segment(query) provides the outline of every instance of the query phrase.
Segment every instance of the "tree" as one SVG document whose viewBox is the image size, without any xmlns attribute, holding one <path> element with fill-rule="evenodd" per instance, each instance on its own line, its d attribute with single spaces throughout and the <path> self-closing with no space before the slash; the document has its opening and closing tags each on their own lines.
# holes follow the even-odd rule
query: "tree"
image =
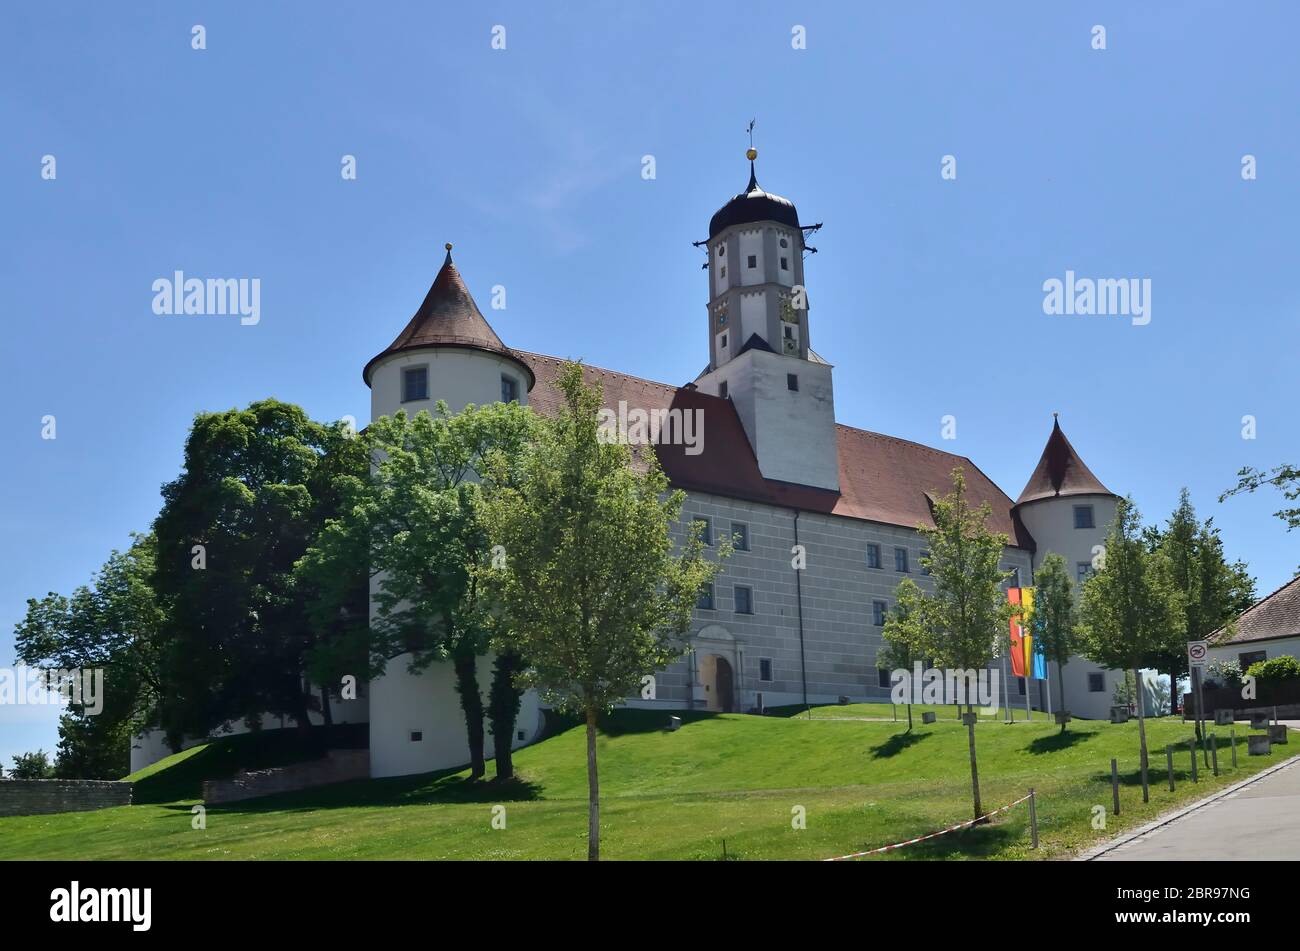
<svg viewBox="0 0 1300 951">
<path fill-rule="evenodd" d="M 992 507 L 986 502 L 974 510 L 968 502 L 963 472 L 959 467 L 952 472 L 953 492 L 932 503 L 933 526 L 919 525 L 917 529 L 926 539 L 929 556 L 921 560 L 934 582 L 933 595 L 927 595 L 909 578 L 899 585 L 896 596 L 898 621 L 890 632 L 893 639 L 905 641 L 914 655 L 932 658 L 936 666 L 952 670 L 977 672 L 988 667 L 1001 632 L 1007 629 L 1016 608 L 1009 603 L 1001 584 L 1010 574 L 999 567 L 1009 538 L 986 528 Z M 982 818 L 976 754 L 973 700 L 967 697 L 968 742 L 975 818 Z"/>
<path fill-rule="evenodd" d="M 113 551 L 88 585 L 79 586 L 69 597 L 50 592 L 43 599 L 28 599 L 26 614 L 14 631 L 17 659 L 32 667 L 91 670 L 102 669 L 105 688 L 99 714 L 89 715 L 75 705 L 60 717 L 57 772 L 61 779 L 117 779 L 129 772 L 130 738 L 156 722 L 163 685 L 160 632 L 167 609 L 152 587 L 156 546 L 152 535 L 134 535 L 131 547 L 125 552 Z"/>
<path fill-rule="evenodd" d="M 922 659 L 914 654 L 908 642 L 908 619 L 905 612 L 896 607 L 888 616 L 882 634 L 882 645 L 877 654 L 877 667 L 886 670 L 906 670 L 910 678 L 915 661 Z M 913 730 L 912 693 L 909 689 L 907 705 L 908 731 Z M 911 583 L 911 579 L 905 579 L 904 583 Z M 913 601 L 915 597 L 909 597 L 909 601 Z"/>
<path fill-rule="evenodd" d="M 472 780 L 485 776 L 484 711 L 477 670 L 477 658 L 486 652 L 495 618 L 483 594 L 480 573 L 491 553 L 477 504 L 488 458 L 498 454 L 505 462 L 497 469 L 508 478 L 511 463 L 531 437 L 535 419 L 530 410 L 513 403 L 470 406 L 455 415 L 440 401 L 434 414 L 423 411 L 410 418 L 403 412 L 373 421 L 363 436 L 370 464 L 345 513 L 328 524 L 319 541 L 298 564 L 299 575 L 315 584 L 318 594 L 312 601 L 312 616 L 323 625 L 342 608 L 362 626 L 361 606 L 346 607 L 350 591 L 329 585 L 337 565 L 352 563 L 367 566 L 375 588 L 376 614 L 370 626 L 369 676 L 378 676 L 392 659 L 409 653 L 408 669 L 418 674 L 436 663 L 451 661 L 466 728 Z M 513 777 L 511 745 L 521 692 L 513 682 L 519 658 L 507 653 L 497 659 L 491 691 L 491 708 L 498 780 Z"/>
<path fill-rule="evenodd" d="M 1148 756 L 1145 729 L 1145 704 L 1142 698 L 1139 669 L 1167 650 L 1170 643 L 1184 640 L 1186 619 L 1182 598 L 1174 582 L 1168 556 L 1162 550 L 1150 551 L 1143 542 L 1140 515 L 1130 498 L 1118 500 L 1116 516 L 1104 543 L 1104 566 L 1084 582 L 1080 610 L 1080 636 L 1085 655 L 1102 667 L 1132 671 L 1139 695 L 1136 706 L 1139 720 L 1140 762 L 1144 792 L 1147 785 Z"/>
<path fill-rule="evenodd" d="M 50 764 L 48 754 L 42 749 L 35 752 L 15 755 L 13 759 L 14 765 L 10 771 L 9 779 L 20 780 L 36 780 L 53 778 L 53 768 Z"/>
<path fill-rule="evenodd" d="M 1063 557 L 1052 551 L 1045 556 L 1035 576 L 1034 609 L 1033 620 L 1035 643 L 1042 646 L 1045 657 L 1057 664 L 1061 713 L 1066 712 L 1063 669 L 1076 649 L 1076 610 L 1074 588 Z M 1060 732 L 1065 733 L 1066 725 L 1063 719 Z"/>
<path fill-rule="evenodd" d="M 518 479 L 495 478 L 484 497 L 483 514 L 492 542 L 503 547 L 505 562 L 487 573 L 502 617 L 495 642 L 527 659 L 520 681 L 538 688 L 556 708 L 580 713 L 585 719 L 589 802 L 588 859 L 599 859 L 599 791 L 596 741 L 597 715 L 641 688 L 643 677 L 654 674 L 683 653 L 682 637 L 688 628 L 701 587 L 713 577 L 717 566 L 705 560 L 698 528 L 692 524 L 679 547 L 673 541 L 685 494 L 668 490 L 667 481 L 652 452 L 635 468 L 628 446 L 602 439 L 597 429 L 601 392 L 584 384 L 579 364 L 567 363 L 557 382 L 565 403 L 557 417 L 546 421 L 518 461 Z"/>
<path fill-rule="evenodd" d="M 303 733 L 311 734 L 310 711 L 320 705 L 306 683 L 305 671 L 323 633 L 310 618 L 306 605 L 311 593 L 294 576 L 293 569 L 329 519 L 337 516 L 356 479 L 364 475 L 368 463 L 359 441 L 345 424 L 315 423 L 297 406 L 268 398 L 240 410 L 198 414 L 186 442 L 183 472 L 163 489 L 163 505 L 154 525 L 158 548 L 154 587 L 171 604 L 164 626 L 163 669 L 167 690 L 160 709 L 161 722 L 174 747 L 184 735 L 204 735 L 218 725 L 240 718 L 256 723 L 264 713 L 292 716 Z M 365 585 L 364 564 L 355 564 L 346 576 L 351 585 Z"/>
<path fill-rule="evenodd" d="M 1188 641 L 1203 639 L 1249 607 L 1255 600 L 1254 583 L 1243 562 L 1228 563 L 1224 554 L 1222 540 L 1212 518 L 1200 523 L 1185 487 L 1180 494 L 1179 503 L 1163 529 L 1149 528 L 1144 532 L 1149 549 L 1162 551 L 1168 559 L 1173 583 L 1180 594 L 1186 616 L 1185 637 Z M 1186 643 L 1172 640 L 1151 658 L 1151 666 L 1169 672 L 1172 684 L 1188 674 Z"/>
</svg>

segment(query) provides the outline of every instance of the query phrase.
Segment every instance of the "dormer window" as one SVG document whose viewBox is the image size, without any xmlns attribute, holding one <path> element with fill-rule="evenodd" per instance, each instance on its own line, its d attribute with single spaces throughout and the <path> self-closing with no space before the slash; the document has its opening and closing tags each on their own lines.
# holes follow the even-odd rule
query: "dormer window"
<svg viewBox="0 0 1300 951">
<path fill-rule="evenodd" d="M 402 378 L 402 402 L 422 401 L 428 399 L 428 368 L 425 366 L 404 368 Z"/>
</svg>

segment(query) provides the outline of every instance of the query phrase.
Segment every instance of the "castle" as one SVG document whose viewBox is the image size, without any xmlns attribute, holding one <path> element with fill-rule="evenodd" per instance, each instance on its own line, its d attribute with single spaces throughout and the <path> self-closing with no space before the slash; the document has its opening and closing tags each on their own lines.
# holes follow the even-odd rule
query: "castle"
<svg viewBox="0 0 1300 951">
<path fill-rule="evenodd" d="M 801 224 L 795 204 L 758 186 L 752 149 L 749 185 L 711 216 L 706 242 L 708 365 L 693 382 L 679 387 L 585 366 L 586 380 L 601 386 L 608 414 L 672 412 L 704 421 L 698 444 L 659 443 L 655 450 L 673 486 L 686 492 L 681 533 L 690 521 L 701 521 L 706 541 L 729 535 L 734 550 L 715 582 L 702 592 L 689 633 L 690 652 L 656 677 L 654 699 L 628 699 L 631 706 L 744 712 L 786 704 L 889 699 L 889 673 L 876 665 L 884 621 L 900 579 L 910 577 L 927 586 L 920 563 L 925 543 L 915 526 L 931 523 L 930 500 L 951 490 L 950 470 L 963 467 L 972 504 L 990 503 L 992 528 L 1009 537 L 1003 564 L 1016 584 L 1030 585 L 1044 554 L 1058 552 L 1081 579 L 1115 514 L 1116 498 L 1084 464 L 1056 423 L 1037 466 L 1014 503 L 967 458 L 836 422 L 832 365 L 812 349 L 811 312 L 804 271 L 807 235 L 821 226 Z M 451 250 L 418 311 L 392 343 L 364 366 L 373 418 L 403 410 L 413 414 L 443 399 L 454 412 L 471 403 L 517 400 L 544 414 L 556 413 L 561 400 L 554 384 L 564 360 L 507 347 L 484 318 L 451 259 Z M 372 776 L 402 775 L 463 764 L 469 760 L 463 720 L 448 664 L 412 676 L 399 657 L 368 687 Z M 1077 657 L 1065 667 L 1065 705 L 1075 716 L 1104 718 L 1120 675 Z M 1013 679 L 1008 689 L 1012 706 L 1058 704 L 1059 685 Z M 539 701 L 530 693 L 520 713 L 515 745 L 530 743 L 540 729 Z M 791 550 L 800 544 L 806 553 L 806 568 L 792 568 Z M 485 693 L 490 664 L 479 665 Z"/>
<path fill-rule="evenodd" d="M 672 485 L 687 493 L 680 533 L 697 520 L 710 543 L 729 535 L 734 551 L 719 575 L 701 594 L 688 636 L 691 651 L 655 677 L 654 699 L 630 698 L 632 706 L 746 712 L 788 704 L 889 700 L 890 672 L 877 666 L 882 630 L 898 584 L 906 576 L 928 586 L 921 564 L 925 541 L 915 526 L 931 524 L 931 500 L 951 491 L 950 471 L 962 467 L 972 504 L 990 503 L 990 528 L 1009 537 L 1002 566 L 1013 574 L 1008 586 L 1033 585 L 1034 570 L 1048 552 L 1058 552 L 1081 580 L 1116 511 L 1116 498 L 1086 466 L 1055 423 L 1037 465 L 1014 503 L 967 457 L 838 423 L 834 412 L 833 366 L 812 349 L 811 312 L 804 271 L 807 236 L 821 225 L 803 225 L 793 202 L 759 188 L 751 148 L 749 185 L 711 216 L 706 242 L 708 365 L 693 382 L 677 387 L 586 365 L 585 378 L 601 387 L 609 415 L 672 413 L 701 421 L 700 439 L 657 444 L 654 449 Z M 453 262 L 449 244 L 446 259 L 419 308 L 396 338 L 365 365 L 362 376 L 371 392 L 371 417 L 429 410 L 441 399 L 455 412 L 468 405 L 513 400 L 552 415 L 562 402 L 555 382 L 565 360 L 507 347 L 484 318 Z M 449 663 L 413 675 L 399 656 L 358 700 L 333 702 L 333 722 L 369 722 L 372 777 L 419 773 L 466 764 L 469 759 L 464 723 Z M 1064 669 L 1065 706 L 1075 717 L 1105 718 L 1120 674 L 1076 656 Z M 1044 710 L 1058 704 L 1060 684 L 1012 678 L 1005 689 L 1009 706 Z M 537 738 L 542 720 L 538 697 L 528 693 L 519 712 L 515 746 Z M 167 754 L 157 731 L 136 738 L 131 765 L 136 770 Z M 797 545 L 805 551 L 806 567 L 794 569 L 790 552 Z M 480 663 L 481 688 L 486 696 L 491 664 Z"/>
</svg>

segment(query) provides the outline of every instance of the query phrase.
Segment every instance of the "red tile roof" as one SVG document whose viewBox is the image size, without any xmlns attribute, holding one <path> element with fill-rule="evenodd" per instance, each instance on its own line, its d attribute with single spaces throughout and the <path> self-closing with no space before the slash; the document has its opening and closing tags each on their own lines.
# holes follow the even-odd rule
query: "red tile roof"
<svg viewBox="0 0 1300 951">
<path fill-rule="evenodd" d="M 1236 619 L 1236 631 L 1231 636 L 1226 626 L 1209 635 L 1209 640 L 1216 646 L 1241 643 L 1300 635 L 1300 577 L 1296 577 L 1253 605 Z"/>
<path fill-rule="evenodd" d="M 582 366 L 585 380 L 603 387 L 603 405 L 616 411 L 621 400 L 630 408 L 703 410 L 702 453 L 688 456 L 684 444 L 660 444 L 655 451 L 674 487 L 737 499 L 906 527 L 933 526 L 928 495 L 937 497 L 951 492 L 951 470 L 960 466 L 965 472 L 969 498 L 975 506 L 987 500 L 992 508 L 989 528 L 1007 534 L 1012 545 L 1032 550 L 1035 543 L 1013 512 L 1012 501 L 968 459 L 908 441 L 841 425 L 837 426 L 840 492 L 763 478 L 741 421 L 731 401 L 689 387 L 676 387 L 586 365 Z M 565 360 L 516 350 L 517 354 L 534 372 L 537 384 L 528 397 L 533 407 L 547 416 L 557 413 L 564 400 L 554 385 Z"/>
<path fill-rule="evenodd" d="M 1085 465 L 1061 430 L 1058 421 L 1054 421 L 1053 428 L 1038 464 L 1017 501 L 1016 506 L 1032 501 L 1056 497 L 1094 494 L 1113 495 Z"/>
<path fill-rule="evenodd" d="M 383 351 L 370 360 L 363 370 L 363 378 L 369 386 L 371 368 L 380 359 L 402 351 L 431 347 L 458 347 L 492 352 L 521 363 L 512 350 L 504 344 L 482 315 L 451 258 L 451 245 L 447 244 L 446 258 L 420 307 L 396 339 Z"/>
</svg>

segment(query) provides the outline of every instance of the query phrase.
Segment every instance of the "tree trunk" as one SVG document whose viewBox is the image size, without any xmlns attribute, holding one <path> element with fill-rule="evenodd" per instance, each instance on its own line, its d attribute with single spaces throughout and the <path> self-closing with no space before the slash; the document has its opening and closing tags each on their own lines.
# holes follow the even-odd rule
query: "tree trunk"
<svg viewBox="0 0 1300 951">
<path fill-rule="evenodd" d="M 974 818 L 978 820 L 982 814 L 982 808 L 979 787 L 976 757 L 975 732 L 975 727 L 973 720 L 968 724 L 968 738 L 973 795 L 974 813 Z"/>
<path fill-rule="evenodd" d="M 910 732 L 913 728 L 913 723 L 912 706 L 910 703 L 907 705 L 908 723 L 908 731 Z"/>
<path fill-rule="evenodd" d="M 1063 669 L 1064 663 L 1058 660 L 1058 681 L 1060 700 L 1060 712 L 1066 712 L 1066 706 L 1064 694 L 1064 688 Z M 1066 724 L 1063 720 L 1060 732 L 1063 734 L 1066 728 Z"/>
<path fill-rule="evenodd" d="M 496 778 L 500 781 L 508 781 L 514 777 L 512 751 L 515 728 L 522 692 L 515 686 L 514 676 L 521 665 L 519 654 L 508 651 L 497 655 L 494 664 L 493 678 L 489 695 L 489 715 L 494 744 Z"/>
<path fill-rule="evenodd" d="M 1134 667 L 1134 694 L 1136 701 L 1139 724 L 1140 746 L 1140 764 L 1141 780 L 1145 798 L 1148 782 L 1148 760 L 1145 730 L 1145 717 L 1140 675 L 1138 669 Z"/>
<path fill-rule="evenodd" d="M 586 714 L 587 760 L 589 799 L 588 860 L 594 862 L 599 860 L 599 786 L 597 770 L 596 735 L 596 708 L 588 707 Z"/>
<path fill-rule="evenodd" d="M 328 688 L 322 686 L 320 690 L 321 711 L 325 727 L 333 727 L 332 713 Z"/>
<path fill-rule="evenodd" d="M 453 662 L 456 679 L 456 687 L 465 719 L 471 763 L 471 780 L 477 780 L 485 776 L 483 705 L 478 685 L 476 658 L 471 651 L 454 654 Z"/>
</svg>

